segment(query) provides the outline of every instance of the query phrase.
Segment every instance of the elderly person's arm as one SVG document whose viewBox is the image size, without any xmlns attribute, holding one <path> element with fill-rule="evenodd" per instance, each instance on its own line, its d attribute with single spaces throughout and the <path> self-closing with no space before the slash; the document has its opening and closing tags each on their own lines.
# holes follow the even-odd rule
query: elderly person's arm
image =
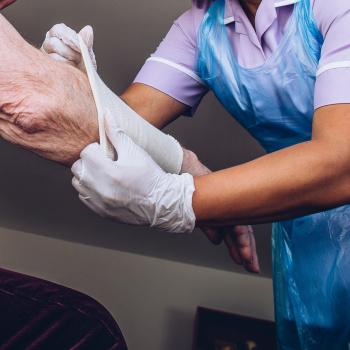
<svg viewBox="0 0 350 350">
<path fill-rule="evenodd" d="M 69 166 L 78 158 L 81 151 L 87 144 L 98 140 L 97 113 L 87 77 L 77 69 L 62 63 L 53 61 L 25 41 L 5 18 L 0 14 L 0 135 L 6 140 L 30 150 L 46 158 Z"/>
</svg>

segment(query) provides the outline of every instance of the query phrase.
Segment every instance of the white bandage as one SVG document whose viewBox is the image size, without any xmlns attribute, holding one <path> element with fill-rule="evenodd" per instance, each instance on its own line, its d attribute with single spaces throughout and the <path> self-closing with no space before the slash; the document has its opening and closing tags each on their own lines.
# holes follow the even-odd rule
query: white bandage
<svg viewBox="0 0 350 350">
<path fill-rule="evenodd" d="M 108 156 L 113 157 L 114 152 L 105 134 L 104 117 L 107 110 L 115 119 L 116 117 L 119 126 L 133 141 L 144 149 L 158 164 L 163 170 L 169 173 L 180 174 L 183 158 L 183 150 L 179 143 L 172 137 L 163 133 L 145 120 L 134 111 L 106 86 L 95 70 L 87 48 L 81 37 L 79 35 L 79 42 L 83 59 L 97 108 L 99 123 L 100 143 Z"/>
</svg>

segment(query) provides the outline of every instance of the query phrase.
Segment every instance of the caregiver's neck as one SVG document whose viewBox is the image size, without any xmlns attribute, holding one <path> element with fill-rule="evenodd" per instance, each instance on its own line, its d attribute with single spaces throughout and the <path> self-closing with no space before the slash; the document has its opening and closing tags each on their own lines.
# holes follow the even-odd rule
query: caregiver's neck
<svg viewBox="0 0 350 350">
<path fill-rule="evenodd" d="M 240 3 L 242 7 L 248 18 L 254 27 L 255 27 L 255 17 L 258 9 L 262 1 L 263 0 L 239 0 Z"/>
</svg>

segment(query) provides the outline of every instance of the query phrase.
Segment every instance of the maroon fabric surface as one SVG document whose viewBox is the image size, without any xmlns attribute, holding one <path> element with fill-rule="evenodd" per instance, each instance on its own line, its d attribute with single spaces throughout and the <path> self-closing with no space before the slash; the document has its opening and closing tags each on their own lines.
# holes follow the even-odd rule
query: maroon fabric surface
<svg viewBox="0 0 350 350">
<path fill-rule="evenodd" d="M 128 350 L 123 337 L 116 322 L 105 308 L 90 297 L 70 289 L 42 280 L 5 270 L 0 269 L 0 350 L 7 350 Z"/>
<path fill-rule="evenodd" d="M 0 0 L 0 10 L 1 10 L 6 7 L 15 2 L 17 0 Z"/>
</svg>

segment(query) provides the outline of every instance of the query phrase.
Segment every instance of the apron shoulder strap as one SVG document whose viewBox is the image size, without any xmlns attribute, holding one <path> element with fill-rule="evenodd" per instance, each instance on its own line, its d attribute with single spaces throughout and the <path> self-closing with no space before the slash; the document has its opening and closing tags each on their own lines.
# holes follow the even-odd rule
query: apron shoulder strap
<svg viewBox="0 0 350 350">
<path fill-rule="evenodd" d="M 299 0 L 294 12 L 298 23 L 298 27 L 304 44 L 314 60 L 318 62 L 320 58 L 321 53 L 321 49 L 324 41 L 323 35 L 318 27 L 313 11 L 311 4 L 311 0 Z"/>
</svg>

